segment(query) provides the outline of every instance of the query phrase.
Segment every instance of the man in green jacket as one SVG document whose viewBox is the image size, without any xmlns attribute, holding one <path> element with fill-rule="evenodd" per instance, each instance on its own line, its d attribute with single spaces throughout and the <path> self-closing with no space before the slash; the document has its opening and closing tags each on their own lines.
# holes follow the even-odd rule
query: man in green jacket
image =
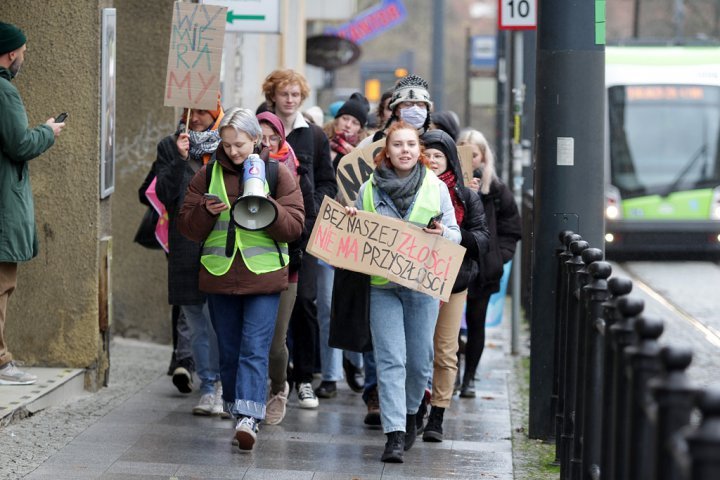
<svg viewBox="0 0 720 480">
<path fill-rule="evenodd" d="M 24 105 L 17 90 L 11 83 L 23 64 L 26 47 L 26 36 L 16 25 L 0 22 L 0 384 L 19 385 L 33 384 L 37 377 L 18 369 L 6 344 L 4 334 L 8 299 L 16 286 L 18 262 L 30 260 L 38 254 L 38 243 L 34 215 L 34 206 L 29 176 L 28 161 L 38 156 L 52 146 L 56 137 L 65 125 L 50 118 L 43 124 L 30 129 Z"/>
</svg>

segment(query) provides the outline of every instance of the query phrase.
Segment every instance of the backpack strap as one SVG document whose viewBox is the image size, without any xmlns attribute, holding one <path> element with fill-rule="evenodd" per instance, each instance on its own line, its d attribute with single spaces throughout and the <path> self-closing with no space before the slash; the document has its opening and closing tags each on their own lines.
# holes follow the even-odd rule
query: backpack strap
<svg viewBox="0 0 720 480">
<path fill-rule="evenodd" d="M 278 171 L 279 165 L 277 160 L 270 158 L 267 164 L 266 179 L 268 183 L 270 194 L 275 199 L 277 189 L 278 177 Z"/>
</svg>

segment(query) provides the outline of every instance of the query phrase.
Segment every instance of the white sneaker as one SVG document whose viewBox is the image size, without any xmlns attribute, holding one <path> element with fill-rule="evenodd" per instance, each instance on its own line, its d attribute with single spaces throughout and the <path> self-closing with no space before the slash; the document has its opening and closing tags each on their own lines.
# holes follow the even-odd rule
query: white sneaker
<svg viewBox="0 0 720 480">
<path fill-rule="evenodd" d="M 318 407 L 319 403 L 318 399 L 315 394 L 311 383 L 300 383 L 298 387 L 298 394 L 299 404 L 300 408 L 309 409 L 314 409 Z"/>
<path fill-rule="evenodd" d="M 37 380 L 37 376 L 25 372 L 18 369 L 16 362 L 12 361 L 0 367 L 0 385 L 27 385 L 35 383 Z"/>
<path fill-rule="evenodd" d="M 214 396 L 214 402 L 212 410 L 212 414 L 218 416 L 222 418 L 230 418 L 232 415 L 224 410 L 223 391 L 222 385 L 219 381 L 216 385 L 216 388 Z"/>
<path fill-rule="evenodd" d="M 238 421 L 235 430 L 235 438 L 238 442 L 238 446 L 241 451 L 251 451 L 256 441 L 258 428 L 256 420 L 251 417 L 241 417 Z"/>
<path fill-rule="evenodd" d="M 288 382 L 285 382 L 283 390 L 271 397 L 266 406 L 266 412 L 265 423 L 272 425 L 277 425 L 283 420 L 286 413 L 286 408 L 289 392 L 289 386 Z"/>
<path fill-rule="evenodd" d="M 201 396 L 198 404 L 192 409 L 192 414 L 197 415 L 208 416 L 213 414 L 213 410 L 215 403 L 215 393 L 206 393 Z"/>
</svg>

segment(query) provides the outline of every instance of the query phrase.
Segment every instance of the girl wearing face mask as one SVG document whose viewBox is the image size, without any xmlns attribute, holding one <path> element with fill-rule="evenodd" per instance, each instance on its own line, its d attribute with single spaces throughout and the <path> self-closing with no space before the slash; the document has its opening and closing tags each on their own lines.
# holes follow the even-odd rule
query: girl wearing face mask
<svg viewBox="0 0 720 480">
<path fill-rule="evenodd" d="M 412 446 L 416 437 L 416 415 L 432 372 L 433 336 L 439 308 L 439 301 L 428 295 L 396 284 L 382 277 L 371 277 L 370 307 L 370 326 L 376 363 L 382 426 L 387 439 L 381 461 L 402 464 L 404 451 Z M 461 238 L 448 188 L 427 166 L 428 162 L 422 151 L 417 129 L 399 120 L 389 128 L 386 145 L 375 158 L 376 168 L 369 180 L 360 187 L 355 207 L 346 207 L 347 215 L 354 215 L 361 210 L 403 220 L 423 227 L 426 233 L 440 235 L 456 243 L 460 242 Z M 433 228 L 427 228 L 428 221 L 442 212 L 442 220 L 433 222 Z"/>
<path fill-rule="evenodd" d="M 199 170 L 191 180 L 179 217 L 179 230 L 183 235 L 203 245 L 200 261 L 199 289 L 207 294 L 211 320 L 217 334 L 225 409 L 236 417 L 235 439 L 241 451 L 251 451 L 256 441 L 259 422 L 265 418 L 269 352 L 279 305 L 280 293 L 288 287 L 288 244 L 301 236 L 304 220 L 304 209 L 300 189 L 291 172 L 282 164 L 277 164 L 277 181 L 272 191 L 265 181 L 265 192 L 274 191 L 266 197 L 276 207 L 276 220 L 263 230 L 253 231 L 229 228 L 232 221 L 229 208 L 243 193 L 244 162 L 259 148 L 262 130 L 254 114 L 248 109 L 233 108 L 227 112 L 219 127 L 221 142 L 213 160 Z"/>
<path fill-rule="evenodd" d="M 388 129 L 394 122 L 402 121 L 416 129 L 420 136 L 430 129 L 431 121 L 430 112 L 433 104 L 430 100 L 429 87 L 427 82 L 420 77 L 411 74 L 399 80 L 396 84 L 388 105 L 392 113 L 384 126 L 374 134 L 371 141 L 362 141 L 359 147 L 363 147 L 370 143 L 384 138 Z"/>
</svg>

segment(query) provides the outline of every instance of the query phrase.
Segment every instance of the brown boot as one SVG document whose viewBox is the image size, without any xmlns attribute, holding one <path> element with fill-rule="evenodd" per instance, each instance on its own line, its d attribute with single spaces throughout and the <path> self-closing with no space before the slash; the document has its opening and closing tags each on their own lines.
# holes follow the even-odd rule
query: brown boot
<svg viewBox="0 0 720 480">
<path fill-rule="evenodd" d="M 367 402 L 367 413 L 363 422 L 367 425 L 373 426 L 377 426 L 381 425 L 380 409 L 378 393 L 377 387 L 370 390 Z"/>
</svg>

